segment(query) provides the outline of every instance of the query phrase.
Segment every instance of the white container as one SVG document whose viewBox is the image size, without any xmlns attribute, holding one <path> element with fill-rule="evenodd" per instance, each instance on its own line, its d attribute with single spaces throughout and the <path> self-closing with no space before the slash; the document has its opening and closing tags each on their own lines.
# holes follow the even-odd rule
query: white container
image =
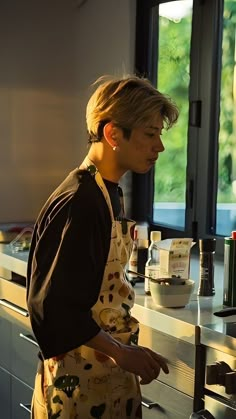
<svg viewBox="0 0 236 419">
<path fill-rule="evenodd" d="M 170 308 L 175 307 L 183 307 L 189 303 L 190 297 L 194 289 L 195 282 L 187 278 L 184 285 L 167 285 L 164 283 L 159 283 L 155 281 L 150 280 L 150 290 L 153 301 L 157 306 L 168 307 Z"/>
<path fill-rule="evenodd" d="M 160 250 L 160 276 L 166 278 L 170 277 L 174 275 L 183 278 L 189 278 L 190 262 L 190 251 L 193 244 L 192 238 L 180 238 L 178 239 L 166 239 L 159 242 L 158 246 Z"/>
</svg>

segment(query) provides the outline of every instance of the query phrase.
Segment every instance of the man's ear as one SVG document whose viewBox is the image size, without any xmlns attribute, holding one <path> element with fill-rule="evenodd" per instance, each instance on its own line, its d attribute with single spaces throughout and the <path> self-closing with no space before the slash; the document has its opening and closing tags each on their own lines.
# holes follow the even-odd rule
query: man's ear
<svg viewBox="0 0 236 419">
<path fill-rule="evenodd" d="M 117 131 L 117 127 L 111 122 L 109 122 L 104 126 L 103 131 L 103 135 L 108 144 L 113 148 L 117 146 L 117 136 L 118 132 Z"/>
</svg>

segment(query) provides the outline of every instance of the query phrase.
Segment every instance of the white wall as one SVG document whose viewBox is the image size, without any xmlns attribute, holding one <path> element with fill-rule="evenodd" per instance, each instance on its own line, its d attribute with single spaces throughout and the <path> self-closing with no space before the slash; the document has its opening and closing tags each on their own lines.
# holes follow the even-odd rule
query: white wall
<svg viewBox="0 0 236 419">
<path fill-rule="evenodd" d="M 84 157 L 87 147 L 87 138 L 85 124 L 85 109 L 88 98 L 92 91 L 91 84 L 96 78 L 104 74 L 113 74 L 132 73 L 134 68 L 135 20 L 135 0 L 9 0 L 0 4 L 0 180 L 0 223 L 23 221 L 33 221 L 46 198 L 68 172 L 74 168 Z"/>
</svg>

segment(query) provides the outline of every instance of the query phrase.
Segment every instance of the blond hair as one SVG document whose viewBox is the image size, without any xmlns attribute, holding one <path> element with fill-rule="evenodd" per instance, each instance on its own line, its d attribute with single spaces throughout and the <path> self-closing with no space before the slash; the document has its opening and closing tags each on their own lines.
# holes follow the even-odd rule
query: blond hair
<svg viewBox="0 0 236 419">
<path fill-rule="evenodd" d="M 86 111 L 86 119 L 90 142 L 95 141 L 100 141 L 103 135 L 103 128 L 106 123 L 111 121 L 116 125 L 123 129 L 125 135 L 128 139 L 132 129 L 142 126 L 152 120 L 158 113 L 162 115 L 164 123 L 164 127 L 168 129 L 178 120 L 179 112 L 177 107 L 170 97 L 161 93 L 153 87 L 149 80 L 133 76 L 129 76 L 121 78 L 112 78 L 107 76 L 103 76 L 97 80 L 94 84 L 101 83 L 89 99 Z"/>
</svg>

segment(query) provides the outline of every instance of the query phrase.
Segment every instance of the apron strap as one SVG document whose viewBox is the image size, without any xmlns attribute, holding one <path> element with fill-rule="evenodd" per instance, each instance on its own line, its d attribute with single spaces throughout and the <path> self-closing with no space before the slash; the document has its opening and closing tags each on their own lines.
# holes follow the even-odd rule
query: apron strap
<svg viewBox="0 0 236 419">
<path fill-rule="evenodd" d="M 112 221 L 112 222 L 115 221 L 113 211 L 111 202 L 110 197 L 104 182 L 103 181 L 102 177 L 94 163 L 86 156 L 83 162 L 83 163 L 86 167 L 88 172 L 93 176 L 97 184 L 102 192 L 105 199 L 107 203 L 110 213 Z"/>
</svg>

